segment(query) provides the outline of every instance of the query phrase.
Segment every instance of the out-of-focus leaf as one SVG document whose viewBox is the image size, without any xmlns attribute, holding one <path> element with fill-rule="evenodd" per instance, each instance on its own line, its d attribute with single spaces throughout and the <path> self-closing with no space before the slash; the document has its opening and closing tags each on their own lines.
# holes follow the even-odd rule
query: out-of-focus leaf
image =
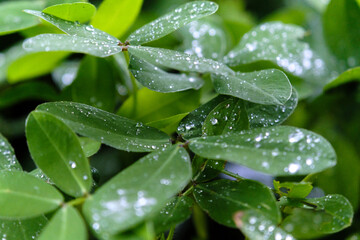
<svg viewBox="0 0 360 240">
<path fill-rule="evenodd" d="M 104 0 L 100 5 L 96 14 L 90 23 L 95 27 L 112 35 L 116 37 L 121 37 L 125 33 L 135 20 L 139 13 L 143 2 L 143 0 L 124 0 L 120 1 L 116 0 Z"/>
<path fill-rule="evenodd" d="M 101 146 L 101 143 L 92 139 L 84 137 L 79 137 L 79 140 L 82 148 L 86 157 L 89 157 L 97 153 Z"/>
<path fill-rule="evenodd" d="M 54 210 L 59 207 L 63 200 L 63 196 L 55 188 L 30 174 L 18 171 L 0 171 L 0 203 L 2 207 L 0 209 L 0 218 L 25 218 L 34 217 Z"/>
<path fill-rule="evenodd" d="M 0 170 L 10 170 L 8 171 L 16 170 L 20 171 L 23 169 L 16 158 L 14 150 L 10 144 L 4 136 L 0 133 Z"/>
<path fill-rule="evenodd" d="M 225 135 L 205 137 L 191 139 L 189 147 L 195 153 L 205 158 L 225 160 L 240 164 L 259 171 L 275 176 L 304 175 L 311 173 L 318 172 L 336 165 L 336 156 L 332 147 L 328 141 L 319 135 L 304 129 L 286 126 L 276 126 L 278 127 L 260 128 Z"/>
<path fill-rule="evenodd" d="M 26 52 L 22 47 L 22 43 L 17 43 L 12 46 L 4 51 L 5 52 L 0 53 L 0 85 L 1 85 L 6 82 L 7 72 L 7 70 L 9 66 L 13 61 L 22 56 L 26 54 Z"/>
<path fill-rule="evenodd" d="M 113 235 L 128 229 L 139 223 L 153 213 L 160 210 L 170 198 L 183 189 L 191 178 L 191 169 L 189 156 L 184 148 L 175 145 L 165 150 L 158 152 L 154 152 L 144 157 L 120 173 L 104 185 L 90 198 L 84 203 L 83 210 L 86 218 L 97 235 Z"/>
<path fill-rule="evenodd" d="M 81 2 L 77 2 L 75 3 L 65 3 L 61 4 L 53 5 L 44 9 L 42 12 L 69 21 L 77 21 L 82 23 L 85 22 L 89 21 L 93 16 L 94 15 L 96 10 L 95 6 L 89 3 Z"/>
<path fill-rule="evenodd" d="M 142 89 L 138 91 L 136 96 L 136 100 L 134 96 L 130 96 L 123 104 L 116 114 L 130 118 L 147 123 L 159 120 L 173 116 L 179 114 L 191 111 L 195 109 L 199 105 L 199 101 L 200 93 L 197 91 L 189 91 L 174 93 L 160 93 L 152 91 L 146 88 L 142 88 Z M 137 105 L 135 109 L 133 105 L 137 103 L 133 101 L 135 101 L 142 103 Z"/>
<path fill-rule="evenodd" d="M 239 182 L 227 180 L 219 180 L 208 183 L 198 184 L 194 190 L 194 196 L 197 202 L 203 210 L 207 212 L 210 216 L 212 218 L 218 222 L 229 227 L 235 227 L 235 223 L 233 220 L 233 215 L 238 211 L 252 209 L 264 215 L 276 223 L 280 223 L 281 215 L 276 203 L 275 198 L 270 189 L 264 185 L 258 182 L 250 180 L 244 180 Z"/>
<path fill-rule="evenodd" d="M 197 1 L 193 2 L 187 3 L 178 7 L 161 17 L 152 22 L 149 23 L 137 30 L 128 37 L 128 39 L 132 45 L 138 45 L 149 42 L 153 41 L 169 34 L 193 21 L 212 14 L 217 11 L 218 7 L 216 3 L 208 1 Z"/>
<path fill-rule="evenodd" d="M 64 61 L 64 62 L 52 71 L 52 77 L 54 82 L 57 86 L 59 88 L 62 90 L 73 82 L 77 74 L 80 65 L 80 61 Z"/>
<path fill-rule="evenodd" d="M 170 135 L 175 132 L 180 121 L 187 115 L 188 115 L 188 112 L 179 114 L 169 117 L 147 123 L 148 126 L 156 128 Z"/>
<path fill-rule="evenodd" d="M 312 184 L 307 182 L 280 182 L 275 180 L 273 181 L 274 189 L 280 196 L 286 196 L 290 198 L 304 198 L 309 195 L 311 191 L 313 188 Z"/>
<path fill-rule="evenodd" d="M 327 90 L 334 88 L 352 81 L 360 81 L 360 67 L 354 67 L 356 68 L 351 68 L 347 70 L 334 79 L 326 85 L 325 85 L 324 89 Z"/>
<path fill-rule="evenodd" d="M 51 239 L 64 240 L 75 239 L 80 240 L 84 240 L 88 239 L 86 226 L 83 219 L 76 209 L 71 206 L 65 205 L 54 215 L 46 226 L 43 230 L 38 238 L 40 240 L 47 240 Z"/>
<path fill-rule="evenodd" d="M 39 1 L 8 1 L 0 3 L 0 35 L 10 34 L 11 33 L 31 27 L 36 25 L 40 22 L 37 19 L 22 12 L 24 9 L 28 9 L 41 10 L 44 6 L 43 2 Z"/>
<path fill-rule="evenodd" d="M 35 177 L 44 181 L 47 183 L 54 185 L 54 184 L 51 180 L 51 179 L 46 176 L 42 171 L 40 168 L 37 168 L 33 170 L 34 171 L 29 172 L 29 174 L 35 176 Z"/>
<path fill-rule="evenodd" d="M 72 196 L 79 197 L 89 192 L 92 184 L 89 162 L 82 149 L 79 141 L 75 133 L 59 119 L 52 115 L 44 112 L 32 112 L 27 119 L 26 124 L 26 135 L 27 141 L 32 158 L 36 164 L 61 190 Z"/>
<path fill-rule="evenodd" d="M 149 127 L 138 122 L 83 104 L 67 102 L 55 102 L 53 103 L 46 103 L 37 107 L 37 110 L 47 112 L 52 114 L 66 123 L 72 129 L 79 134 L 93 139 L 118 149 L 137 152 L 146 152 L 153 151 L 157 149 L 161 149 L 169 145 L 169 137 L 164 133 L 154 128 Z"/>
<path fill-rule="evenodd" d="M 192 162 L 193 174 L 193 180 L 198 183 L 205 182 L 206 182 L 215 178 L 219 175 L 221 171 L 225 169 L 226 162 L 221 160 L 205 159 L 196 155 L 193 160 Z"/>
</svg>

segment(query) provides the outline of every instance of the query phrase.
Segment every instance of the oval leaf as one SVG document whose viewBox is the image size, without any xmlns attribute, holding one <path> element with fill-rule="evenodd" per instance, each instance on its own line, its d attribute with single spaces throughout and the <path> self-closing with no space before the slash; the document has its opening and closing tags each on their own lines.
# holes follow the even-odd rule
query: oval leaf
<svg viewBox="0 0 360 240">
<path fill-rule="evenodd" d="M 233 220 L 233 215 L 238 211 L 251 209 L 259 213 L 263 214 L 274 222 L 279 223 L 281 219 L 281 215 L 276 203 L 275 197 L 268 187 L 258 182 L 250 180 L 244 180 L 239 182 L 222 179 L 224 180 L 213 181 L 209 183 L 197 184 L 194 190 L 194 197 L 201 208 L 209 214 L 211 218 L 220 223 L 229 227 L 236 227 L 235 223 Z"/>
<path fill-rule="evenodd" d="M 251 129 L 252 130 L 226 135 L 197 138 L 190 140 L 190 149 L 197 154 L 206 158 L 220 159 L 229 161 L 240 164 L 259 171 L 275 176 L 304 175 L 311 173 L 319 172 L 336 164 L 336 155 L 332 147 L 328 141 L 319 135 L 304 129 L 286 126 L 276 126 L 278 127 Z"/>
<path fill-rule="evenodd" d="M 10 171 L 15 170 L 22 171 L 22 167 L 21 166 L 16 158 L 14 150 L 10 144 L 4 136 L 0 133 L 0 170 L 8 170 Z"/>
<path fill-rule="evenodd" d="M 83 150 L 86 157 L 89 157 L 97 153 L 99 150 L 101 146 L 101 143 L 92 139 L 84 137 L 79 137 L 79 139 L 81 146 L 82 150 Z"/>
<path fill-rule="evenodd" d="M 78 139 L 75 133 L 59 119 L 49 113 L 41 112 L 32 112 L 27 119 L 26 124 L 26 135 L 29 148 L 32 157 L 37 166 L 63 191 L 69 195 L 77 197 L 82 196 L 90 190 L 92 182 L 91 181 L 91 174 L 88 160 L 85 156 Z"/>
<path fill-rule="evenodd" d="M 160 65 L 168 68 L 175 69 L 181 71 L 193 72 L 204 73 L 214 73 L 233 74 L 232 70 L 222 63 L 209 59 L 204 58 L 200 58 L 194 55 L 187 54 L 172 50 L 159 48 L 136 46 L 129 46 L 128 51 L 135 56 L 148 62 L 155 65 Z"/>
<path fill-rule="evenodd" d="M 84 240 L 88 239 L 86 226 L 83 219 L 76 209 L 71 206 L 65 205 L 52 217 L 50 221 L 43 230 L 40 235 L 37 239 L 42 240 L 54 239 L 59 240 L 66 240 L 71 239 Z"/>
<path fill-rule="evenodd" d="M 152 153 L 144 157 L 117 175 L 103 186 L 90 198 L 85 203 L 83 207 L 84 213 L 93 230 L 100 235 L 105 233 L 112 235 L 128 229 L 133 226 L 141 222 L 151 214 L 161 209 L 170 198 L 184 188 L 191 178 L 191 169 L 189 157 L 185 149 L 175 145 L 163 151 Z"/>
<path fill-rule="evenodd" d="M 128 39 L 132 45 L 138 45 L 156 40 L 169 34 L 193 21 L 212 14 L 216 12 L 219 6 L 216 3 L 208 1 L 196 1 L 194 2 L 187 3 L 178 7 L 172 11 L 159 18 L 154 21 L 149 23 L 137 30 L 128 37 Z"/>
<path fill-rule="evenodd" d="M 2 206 L 0 209 L 0 217 L 7 218 L 24 218 L 36 216 L 52 211 L 59 207 L 63 200 L 63 197 L 55 188 L 39 179 L 26 173 L 18 171 L 0 171 L 0 205 Z"/>
<path fill-rule="evenodd" d="M 89 3 L 82 2 L 78 2 L 76 3 L 65 3 L 61 4 L 53 5 L 44 9 L 42 12 L 62 19 L 75 22 L 76 21 L 83 23 L 81 22 L 86 22 L 90 20 L 95 13 L 96 9 L 95 6 Z"/>
<path fill-rule="evenodd" d="M 67 102 L 56 102 L 52 103 L 48 103 L 38 106 L 37 110 L 48 112 L 63 120 L 71 129 L 79 134 L 93 139 L 118 149 L 122 150 L 138 152 L 147 152 L 169 146 L 169 137 L 164 133 L 156 129 L 144 125 L 140 122 L 138 122 L 122 117 L 116 115 L 84 104 Z"/>
<path fill-rule="evenodd" d="M 286 75 L 282 71 L 274 69 L 269 69 L 260 71 L 248 73 L 242 73 L 238 72 L 234 75 L 214 74 L 212 76 L 215 90 L 221 94 L 229 95 L 243 99 L 251 102 L 268 105 L 276 105 L 283 104 L 290 98 L 292 91 L 292 87 Z"/>
</svg>

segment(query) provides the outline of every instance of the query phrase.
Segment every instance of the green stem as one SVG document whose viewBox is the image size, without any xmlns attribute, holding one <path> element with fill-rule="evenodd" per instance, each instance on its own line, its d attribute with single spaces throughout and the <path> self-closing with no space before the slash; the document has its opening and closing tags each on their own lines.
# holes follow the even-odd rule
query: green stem
<svg viewBox="0 0 360 240">
<path fill-rule="evenodd" d="M 81 198 L 77 198 L 70 201 L 65 204 L 67 204 L 73 206 L 75 206 L 83 204 L 87 198 L 88 197 L 79 197 Z"/>
<path fill-rule="evenodd" d="M 183 194 L 180 195 L 184 196 L 187 196 L 193 192 L 194 188 L 194 186 L 192 186 L 186 190 Z"/>
<path fill-rule="evenodd" d="M 133 104 L 132 115 L 135 115 L 137 106 L 138 99 L 137 94 L 138 89 L 137 85 L 136 80 L 132 74 L 130 70 L 129 69 L 129 73 L 131 81 L 133 87 L 133 91 L 132 93 L 134 100 Z M 128 51 L 124 51 L 124 56 L 126 60 L 128 66 L 129 68 L 130 60 L 129 56 Z"/>
<path fill-rule="evenodd" d="M 196 232 L 199 240 L 203 240 L 208 239 L 207 230 L 207 224 L 206 217 L 204 213 L 196 203 L 193 208 L 193 221 Z"/>
<path fill-rule="evenodd" d="M 234 173 L 230 172 L 226 170 L 221 170 L 221 173 L 225 174 L 236 179 L 237 181 L 241 181 L 246 179 Z"/>
<path fill-rule="evenodd" d="M 167 240 L 172 240 L 174 235 L 175 230 L 175 226 L 172 226 L 170 229 L 169 233 L 166 239 Z"/>
<path fill-rule="evenodd" d="M 310 173 L 312 174 L 308 174 L 303 180 L 300 181 L 303 182 L 307 182 L 312 183 L 313 181 L 314 176 L 315 178 L 315 173 Z"/>
</svg>

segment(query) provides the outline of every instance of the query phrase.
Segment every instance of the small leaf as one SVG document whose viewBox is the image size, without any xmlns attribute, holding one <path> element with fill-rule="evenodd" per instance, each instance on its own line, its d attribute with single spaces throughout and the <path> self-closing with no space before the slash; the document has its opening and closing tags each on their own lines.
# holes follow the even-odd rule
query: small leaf
<svg viewBox="0 0 360 240">
<path fill-rule="evenodd" d="M 41 34 L 34 37 L 28 39 L 24 41 L 23 46 L 24 49 L 29 52 L 46 52 L 59 51 L 74 52 L 88 54 L 99 57 L 106 57 L 117 53 L 122 51 L 122 48 L 116 44 L 110 43 L 107 41 L 100 41 L 96 39 L 91 39 L 78 36 L 71 36 L 63 34 Z"/>
<path fill-rule="evenodd" d="M 71 239 L 84 240 L 88 239 L 86 226 L 83 219 L 76 209 L 71 206 L 66 205 L 56 212 L 56 213 L 51 219 L 50 221 L 43 230 L 40 235 L 37 239 L 42 240 L 56 239 L 57 240 L 66 240 Z"/>
<path fill-rule="evenodd" d="M 171 92 L 175 92 L 182 91 L 190 89 L 198 89 L 203 86 L 204 82 L 201 78 L 195 76 L 191 76 L 184 74 L 180 74 L 168 73 L 153 65 L 143 60 L 136 58 L 132 56 L 130 62 L 130 69 L 135 78 L 143 85 L 148 88 L 154 91 L 166 93 Z"/>
<path fill-rule="evenodd" d="M 273 181 L 274 189 L 280 196 L 286 196 L 290 198 L 304 198 L 308 196 L 313 188 L 312 184 L 307 182 L 285 182 L 279 183 L 281 182 L 275 180 Z"/>
<path fill-rule="evenodd" d="M 85 216 L 95 232 L 100 235 L 105 234 L 113 235 L 128 229 L 139 223 L 155 212 L 160 210 L 170 198 L 180 191 L 188 183 L 191 178 L 191 169 L 189 157 L 185 149 L 175 145 L 165 150 L 158 152 L 154 152 L 144 157 L 120 173 L 100 188 L 97 191 L 93 196 L 86 201 L 83 207 Z"/>
<path fill-rule="evenodd" d="M 182 197 L 176 197 L 169 201 L 163 209 L 153 217 L 151 218 L 153 222 L 155 228 L 155 232 L 159 234 L 166 231 L 189 218 L 191 214 L 191 209 L 194 203 L 192 199 L 183 195 Z"/>
<path fill-rule="evenodd" d="M 156 40 L 169 34 L 193 21 L 212 14 L 217 11 L 218 7 L 216 3 L 208 1 L 195 1 L 180 6 L 154 21 L 149 23 L 137 30 L 128 37 L 128 39 L 132 45 L 138 45 Z"/>
<path fill-rule="evenodd" d="M 144 125 L 140 122 L 138 122 L 122 117 L 116 115 L 84 104 L 67 102 L 56 102 L 52 103 L 46 103 L 38 106 L 37 110 L 51 113 L 63 121 L 72 129 L 79 134 L 93 139 L 118 149 L 137 152 L 147 152 L 166 147 L 169 145 L 169 137 L 164 133 L 156 129 Z"/>
<path fill-rule="evenodd" d="M 42 12 L 68 21 L 73 21 L 73 22 L 77 21 L 82 23 L 85 22 L 89 21 L 93 16 L 94 15 L 96 10 L 95 6 L 89 3 L 75 2 L 77 3 L 65 3 L 61 4 L 53 5 L 44 9 Z"/>
<path fill-rule="evenodd" d="M 187 115 L 188 115 L 188 112 L 179 114 L 166 118 L 165 118 L 147 123 L 148 126 L 156 128 L 170 135 L 175 132 L 180 121 Z"/>
<path fill-rule="evenodd" d="M 295 238 L 286 232 L 281 228 L 277 226 L 278 224 L 260 212 L 253 210 L 249 210 L 245 211 L 241 211 L 237 212 L 234 216 L 234 220 L 237 226 L 247 238 L 254 240 L 295 240 Z"/>
<path fill-rule="evenodd" d="M 92 139 L 84 137 L 79 137 L 79 142 L 80 140 L 81 147 L 83 150 L 86 157 L 89 157 L 97 153 L 99 150 L 101 146 L 101 143 Z"/>
<path fill-rule="evenodd" d="M 7 73 L 9 65 L 15 60 L 26 54 L 26 52 L 22 47 L 22 43 L 15 43 L 14 45 L 0 53 L 0 60 L 1 58 L 0 65 L 0 86 L 6 82 L 7 81 L 6 76 L 7 78 Z"/>
<path fill-rule="evenodd" d="M 21 218 L 34 217 L 54 210 L 59 207 L 63 200 L 63 197 L 55 188 L 39 179 L 26 173 L 18 171 L 0 171 L 0 205 L 2 206 L 0 209 L 0 217 L 7 218 Z"/>
<path fill-rule="evenodd" d="M 285 218 L 281 225 L 283 229 L 284 229 L 291 233 L 294 237 L 302 239 L 313 238 L 328 234 L 337 232 L 351 225 L 354 212 L 350 203 L 346 198 L 341 195 L 334 194 L 319 198 L 306 199 L 306 202 L 315 205 L 316 209 L 304 209 L 296 208 L 289 216 Z"/>
<path fill-rule="evenodd" d="M 238 211 L 251 209 L 259 213 L 263 214 L 274 222 L 279 223 L 281 219 L 280 211 L 276 205 L 276 201 L 274 196 L 268 187 L 258 182 L 250 180 L 244 180 L 239 182 L 222 179 L 224 180 L 220 180 L 196 185 L 194 192 L 194 196 L 197 202 L 203 210 L 207 212 L 214 220 L 229 227 L 235 227 L 235 223 L 233 220 L 233 215 Z"/>
<path fill-rule="evenodd" d="M 43 3 L 40 1 L 8 1 L 0 3 L 0 35 L 8 34 L 28 28 L 36 25 L 40 22 L 37 19 L 22 12 L 23 10 L 28 8 L 41 10 L 43 7 Z"/>
<path fill-rule="evenodd" d="M 2 236 L 2 240 L 30 240 L 37 239 L 38 236 L 40 232 L 47 223 L 48 221 L 46 217 L 42 215 L 42 216 L 34 218 L 27 219 L 15 220 L 0 219 L 0 236 Z"/>
<path fill-rule="evenodd" d="M 133 23 L 138 15 L 140 11 L 142 6 L 143 0 L 124 0 L 120 1 L 116 0 L 106 0 L 101 2 L 101 3 L 96 14 L 92 20 L 91 24 L 99 29 L 108 33 L 116 37 L 121 37 L 128 29 Z"/>
<path fill-rule="evenodd" d="M 31 175 L 32 175 L 37 178 L 42 180 L 47 183 L 52 185 L 56 185 L 51 181 L 51 179 L 44 174 L 40 168 L 37 168 L 32 171 L 28 173 Z"/>
<path fill-rule="evenodd" d="M 7 170 L 11 171 L 15 170 L 22 171 L 22 167 L 21 166 L 16 158 L 14 150 L 10 144 L 4 136 L 0 133 L 0 170 Z"/>
<path fill-rule="evenodd" d="M 175 115 L 191 111 L 197 107 L 199 103 L 200 93 L 197 91 L 189 91 L 174 93 L 160 93 L 152 91 L 146 88 L 142 88 L 137 92 L 136 101 L 141 104 L 136 105 L 135 110 L 133 105 L 137 103 L 134 101 L 134 97 L 130 96 L 123 104 L 118 111 L 117 114 L 126 117 L 131 118 L 135 120 L 141 121 L 146 123 L 155 121 L 174 116 Z"/>
<path fill-rule="evenodd" d="M 319 135 L 304 129 L 286 126 L 278 126 L 276 127 L 254 129 L 226 135 L 206 137 L 191 139 L 189 147 L 195 153 L 205 158 L 219 159 L 237 163 L 262 172 L 276 176 L 301 175 L 318 172 L 336 165 L 336 156 L 332 147 L 328 141 Z"/>
<path fill-rule="evenodd" d="M 161 65 L 161 66 L 182 71 L 204 73 L 214 73 L 233 74 L 233 71 L 224 64 L 213 60 L 204 58 L 200 58 L 194 55 L 187 54 L 172 50 L 159 48 L 136 46 L 129 46 L 128 49 L 129 52 L 136 57 L 155 65 Z"/>
<path fill-rule="evenodd" d="M 32 157 L 37 166 L 63 191 L 72 196 L 79 197 L 89 192 L 92 183 L 89 163 L 83 152 L 79 141 L 75 133 L 59 119 L 49 113 L 41 112 L 32 112 L 27 119 L 26 124 L 26 135 L 29 148 Z"/>
<path fill-rule="evenodd" d="M 290 98 L 292 91 L 292 87 L 286 75 L 282 71 L 274 69 L 269 69 L 260 71 L 248 73 L 243 73 L 237 72 L 235 76 L 231 75 L 217 74 L 213 74 L 212 77 L 214 83 L 214 87 L 217 92 L 221 94 L 229 95 L 243 99 L 251 102 L 268 105 L 278 105 L 283 104 Z"/>
<path fill-rule="evenodd" d="M 355 68 L 351 68 L 342 73 L 341 74 L 326 85 L 325 85 L 324 89 L 327 90 L 337 87 L 344 84 L 348 83 L 352 81 L 360 81 L 360 67 L 353 67 Z"/>
<path fill-rule="evenodd" d="M 205 159 L 196 155 L 193 160 L 192 162 L 193 174 L 193 180 L 198 183 L 205 182 L 206 182 L 215 178 L 219 175 L 222 170 L 224 170 L 226 163 L 225 161 L 208 159 Z"/>
<path fill-rule="evenodd" d="M 72 60 L 68 61 L 65 61 L 57 67 L 52 71 L 52 76 L 53 80 L 57 87 L 61 90 L 65 89 L 67 86 L 71 85 L 75 78 L 77 74 L 80 65 L 80 61 L 76 60 Z"/>
</svg>

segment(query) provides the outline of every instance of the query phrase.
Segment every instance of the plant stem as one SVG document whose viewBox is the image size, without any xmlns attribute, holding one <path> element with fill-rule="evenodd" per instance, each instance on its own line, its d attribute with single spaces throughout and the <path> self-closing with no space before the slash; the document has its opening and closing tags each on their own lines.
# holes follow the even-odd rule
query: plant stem
<svg viewBox="0 0 360 240">
<path fill-rule="evenodd" d="M 208 239 L 207 232 L 207 224 L 206 217 L 204 213 L 196 203 L 193 208 L 193 220 L 194 226 L 196 230 L 197 234 L 199 240 L 203 240 Z"/>
<path fill-rule="evenodd" d="M 226 170 L 221 170 L 221 173 L 225 174 L 236 179 L 237 181 L 241 181 L 246 179 L 234 173 L 230 172 Z"/>
<path fill-rule="evenodd" d="M 313 181 L 313 177 L 314 179 L 315 175 L 313 172 L 312 174 L 308 174 L 303 180 L 300 181 L 303 182 L 307 182 L 312 183 Z"/>
<path fill-rule="evenodd" d="M 175 226 L 172 226 L 170 229 L 169 233 L 166 239 L 167 240 L 172 240 L 173 238 L 173 237 L 175 230 Z"/>
<path fill-rule="evenodd" d="M 192 193 L 194 189 L 194 186 L 192 186 L 186 190 L 183 194 L 180 195 L 185 196 L 186 196 Z"/>
<path fill-rule="evenodd" d="M 87 198 L 85 197 L 79 197 L 81 198 L 77 198 L 70 201 L 65 204 L 67 204 L 73 206 L 75 206 L 83 204 Z"/>
<path fill-rule="evenodd" d="M 129 69 L 129 74 L 133 88 L 133 92 L 132 93 L 134 101 L 133 104 L 132 115 L 135 115 L 137 106 L 138 99 L 137 94 L 138 89 L 137 85 L 136 80 L 130 71 Z M 130 60 L 128 51 L 125 51 L 124 53 L 123 51 L 128 67 L 129 68 Z"/>
</svg>

